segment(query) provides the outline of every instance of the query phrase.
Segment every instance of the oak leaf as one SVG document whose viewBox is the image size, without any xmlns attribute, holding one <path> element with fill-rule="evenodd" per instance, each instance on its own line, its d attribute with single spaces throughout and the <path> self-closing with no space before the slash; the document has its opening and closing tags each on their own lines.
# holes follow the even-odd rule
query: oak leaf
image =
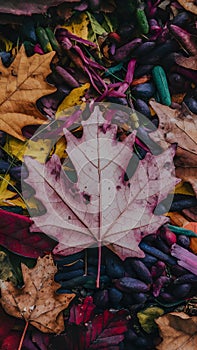
<svg viewBox="0 0 197 350">
<path fill-rule="evenodd" d="M 190 317 L 186 313 L 182 312 L 173 312 L 162 316 L 155 320 L 159 327 L 161 336 L 163 340 L 160 345 L 156 346 L 158 350 L 196 350 L 197 334 L 197 316 Z"/>
<path fill-rule="evenodd" d="M 54 252 L 58 254 L 70 254 L 83 249 L 92 245 L 101 246 L 101 244 L 107 245 L 121 257 L 132 256 L 145 256 L 138 246 L 142 237 L 154 232 L 169 219 L 163 216 L 156 216 L 153 212 L 158 203 L 165 198 L 169 191 L 173 189 L 178 180 L 173 176 L 174 166 L 172 160 L 175 152 L 173 147 L 169 148 L 162 154 L 155 156 L 148 153 L 140 163 L 135 173 L 128 181 L 124 180 L 125 173 L 133 152 L 133 144 L 135 140 L 135 133 L 130 134 L 123 142 L 119 142 L 116 137 L 117 133 L 117 125 L 109 124 L 106 129 L 105 125 L 106 121 L 97 105 L 88 120 L 82 122 L 83 128 L 83 137 L 78 139 L 65 129 L 67 144 L 67 152 L 76 170 L 78 177 L 78 184 L 72 183 L 61 169 L 60 159 L 55 155 L 44 165 L 29 157 L 25 157 L 25 162 L 28 169 L 29 175 L 25 182 L 35 189 L 35 196 L 46 207 L 46 212 L 42 215 L 33 217 L 36 228 L 57 239 L 59 243 Z"/>
<path fill-rule="evenodd" d="M 57 271 L 57 269 L 53 262 L 51 255 L 47 255 L 42 258 L 38 258 L 36 266 L 32 269 L 30 269 L 24 264 L 21 265 L 24 282 L 24 286 L 20 288 L 15 287 L 11 282 L 1 282 L 1 297 L 0 302 L 5 311 L 12 316 L 25 319 L 26 321 L 45 333 L 61 333 L 64 329 L 64 320 L 62 311 L 67 308 L 69 304 L 76 294 L 56 294 L 56 290 L 59 288 L 59 284 L 54 281 L 54 275 Z"/>
<path fill-rule="evenodd" d="M 24 126 L 31 125 L 39 125 L 44 123 L 45 119 L 36 106 L 36 101 L 41 97 L 57 90 L 47 83 L 45 79 L 51 71 L 50 67 L 50 63 L 56 52 L 51 52 L 45 55 L 36 54 L 28 58 L 22 45 L 16 57 L 8 69 L 4 67 L 2 61 L 0 63 L 0 82 L 1 86 L 0 105 L 0 130 L 4 131 L 13 136 L 21 140 L 25 140 L 21 130 Z"/>
</svg>

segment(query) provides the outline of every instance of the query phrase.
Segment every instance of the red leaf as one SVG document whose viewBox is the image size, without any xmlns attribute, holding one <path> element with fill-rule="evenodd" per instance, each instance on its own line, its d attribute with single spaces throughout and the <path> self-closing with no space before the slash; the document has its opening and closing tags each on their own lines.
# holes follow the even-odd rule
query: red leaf
<svg viewBox="0 0 197 350">
<path fill-rule="evenodd" d="M 88 323 L 88 329 L 86 335 L 85 343 L 86 343 L 85 349 L 90 349 L 88 350 L 97 349 L 105 349 L 112 350 L 119 349 L 119 344 L 124 338 L 124 334 L 127 330 L 127 321 L 126 317 L 127 313 L 124 309 L 117 312 L 112 312 L 105 310 L 103 314 L 96 316 L 92 321 Z"/>
<path fill-rule="evenodd" d="M 69 321 L 70 323 L 74 323 L 77 325 L 78 325 L 82 323 L 87 323 L 85 322 L 89 321 L 96 306 L 93 303 L 93 299 L 91 296 L 87 296 L 84 301 L 83 304 L 75 305 L 74 304 L 70 310 L 70 316 Z"/>
<path fill-rule="evenodd" d="M 27 217 L 17 214 L 8 212 L 0 209 L 0 223 L 1 221 L 0 230 L 0 244 L 4 247 L 17 254 L 27 257 L 33 258 L 37 258 L 44 255 L 49 252 L 54 248 L 56 244 L 53 240 L 41 233 L 33 233 L 28 230 L 33 221 Z"/>
<path fill-rule="evenodd" d="M 0 344 L 6 338 L 15 324 L 16 323 L 16 319 L 13 317 L 12 317 L 5 313 L 3 309 L 1 307 L 0 310 Z"/>
<path fill-rule="evenodd" d="M 17 349 L 19 345 L 21 336 L 20 332 L 11 332 L 3 341 L 3 342 L 1 346 L 1 350 L 10 350 Z"/>
</svg>

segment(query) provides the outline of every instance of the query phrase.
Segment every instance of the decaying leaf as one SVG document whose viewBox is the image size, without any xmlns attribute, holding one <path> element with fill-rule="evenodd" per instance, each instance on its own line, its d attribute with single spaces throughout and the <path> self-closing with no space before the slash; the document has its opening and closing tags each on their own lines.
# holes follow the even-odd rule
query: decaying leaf
<svg viewBox="0 0 197 350">
<path fill-rule="evenodd" d="M 197 196 L 197 166 L 195 167 L 177 167 L 176 170 L 176 176 L 181 178 L 182 179 L 186 182 L 192 183 L 191 184 Z"/>
<path fill-rule="evenodd" d="M 14 189 L 15 187 L 15 183 L 14 181 L 10 179 L 10 175 L 8 174 L 1 179 L 0 184 L 0 205 L 3 206 L 19 206 L 23 208 L 24 209 L 26 209 L 26 206 L 24 201 L 23 200 Z M 14 190 L 13 191 L 8 189 L 8 185 L 12 187 L 10 188 Z"/>
<path fill-rule="evenodd" d="M 188 69 L 197 70 L 197 56 L 183 57 L 185 56 L 179 56 L 175 59 L 177 64 Z"/>
<path fill-rule="evenodd" d="M 117 131 L 117 125 L 110 125 L 106 128 L 106 123 L 98 106 L 96 106 L 89 119 L 83 122 L 83 136 L 79 140 L 65 128 L 65 134 L 67 142 L 67 152 L 76 170 L 78 177 L 77 185 L 70 181 L 62 170 L 59 158 L 54 154 L 48 163 L 44 166 L 28 156 L 24 158 L 30 175 L 25 180 L 35 191 L 35 197 L 41 201 L 46 209 L 45 214 L 33 217 L 36 227 L 47 234 L 57 238 L 59 243 L 54 252 L 60 254 L 70 254 L 92 245 L 100 246 L 101 244 L 108 245 L 121 257 L 132 256 L 144 256 L 143 252 L 139 249 L 138 245 L 142 237 L 155 231 L 168 220 L 165 216 L 155 216 L 153 212 L 158 202 L 165 198 L 169 191 L 173 189 L 178 180 L 173 176 L 174 166 L 172 161 L 175 151 L 173 147 L 169 148 L 162 155 L 154 156 L 149 153 L 140 163 L 132 178 L 126 182 L 124 178 L 128 164 L 132 156 L 135 134 L 130 134 L 123 142 L 119 142 L 116 137 Z"/>
<path fill-rule="evenodd" d="M 42 258 L 38 258 L 36 266 L 32 269 L 29 269 L 26 265 L 22 264 L 22 270 L 24 282 L 24 285 L 21 289 L 13 286 L 12 282 L 1 282 L 1 297 L 0 301 L 2 306 L 7 313 L 18 318 L 24 318 L 26 321 L 45 333 L 61 333 L 64 329 L 64 322 L 62 310 L 66 309 L 76 294 L 56 294 L 56 290 L 59 288 L 59 284 L 54 281 L 54 274 L 58 271 L 54 264 L 51 256 L 47 255 Z"/>
<path fill-rule="evenodd" d="M 45 119 L 36 106 L 36 102 L 41 96 L 49 94 L 57 90 L 47 83 L 45 79 L 51 71 L 50 67 L 50 63 L 55 53 L 56 52 L 51 52 L 45 55 L 36 54 L 30 57 L 27 57 L 23 46 L 22 46 L 12 64 L 7 69 L 3 65 L 1 61 L 0 66 L 0 82 L 1 86 L 0 107 L 0 130 L 4 131 L 13 136 L 21 140 L 25 140 L 21 130 L 25 125 L 38 125 L 43 124 Z"/>
<path fill-rule="evenodd" d="M 197 334 L 197 316 L 190 317 L 186 313 L 182 312 L 173 312 L 160 317 L 156 320 L 155 320 L 159 327 L 161 336 L 163 340 L 161 344 L 157 346 L 157 350 L 196 350 Z"/>
<path fill-rule="evenodd" d="M 159 125 L 158 129 L 154 132 L 150 134 L 151 138 L 156 142 L 162 146 L 163 150 L 167 148 L 169 144 L 177 143 L 177 147 L 175 161 L 176 169 L 176 175 L 185 181 L 191 183 L 195 192 L 196 192 L 197 166 L 197 115 L 193 114 L 194 113 L 189 114 L 187 110 L 181 112 L 177 110 L 153 101 L 150 101 L 151 106 L 157 114 L 159 119 Z"/>
<path fill-rule="evenodd" d="M 4 251 L 0 250 L 0 280 L 5 281 L 11 281 L 15 286 L 17 283 L 17 278 L 16 278 L 14 270 L 12 265 L 9 259 L 9 257 Z"/>
<path fill-rule="evenodd" d="M 50 0 L 46 1 L 38 0 L 31 1 L 19 0 L 21 1 L 14 0 L 8 1 L 0 0 L 0 12 L 5 13 L 11 13 L 15 15 L 30 15 L 33 13 L 42 13 L 46 12 L 48 8 L 52 6 L 56 6 L 64 2 L 66 0 Z"/>
<path fill-rule="evenodd" d="M 158 143 L 165 149 L 168 147 L 168 143 L 177 143 L 180 148 L 184 150 L 188 151 L 192 153 L 197 157 L 197 115 L 192 114 L 182 114 L 177 110 L 161 104 L 151 100 L 150 104 L 151 106 L 157 114 L 159 119 L 159 127 L 155 132 L 151 133 L 151 137 L 154 141 Z"/>
<path fill-rule="evenodd" d="M 190 12 L 195 13 L 193 14 L 197 15 L 197 8 L 196 1 L 194 0 L 177 0 L 183 8 Z"/>
</svg>

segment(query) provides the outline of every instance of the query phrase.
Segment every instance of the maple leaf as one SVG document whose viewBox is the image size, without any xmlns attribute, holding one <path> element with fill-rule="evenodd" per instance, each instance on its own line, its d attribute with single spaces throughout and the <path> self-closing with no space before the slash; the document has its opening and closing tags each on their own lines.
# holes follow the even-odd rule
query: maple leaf
<svg viewBox="0 0 197 350">
<path fill-rule="evenodd" d="M 173 189 L 178 180 L 172 175 L 174 168 L 172 161 L 175 152 L 173 146 L 158 156 L 154 156 L 149 153 L 140 163 L 132 178 L 128 182 L 124 180 L 126 170 L 132 156 L 135 133 L 129 135 L 123 142 L 119 142 L 116 137 L 117 133 L 117 125 L 109 124 L 107 128 L 103 127 L 106 122 L 97 106 L 87 121 L 83 121 L 83 137 L 78 139 L 65 129 L 67 144 L 67 152 L 77 172 L 78 180 L 77 184 L 71 182 L 63 171 L 61 173 L 61 164 L 59 158 L 55 155 L 44 165 L 29 157 L 25 157 L 25 162 L 28 168 L 29 176 L 25 180 L 35 191 L 35 197 L 44 204 L 46 211 L 43 215 L 33 217 L 36 228 L 59 240 L 59 244 L 53 251 L 58 254 L 70 254 L 93 245 L 101 247 L 101 244 L 107 245 L 121 257 L 132 256 L 145 256 L 138 246 L 142 237 L 154 232 L 168 220 L 165 216 L 154 216 L 153 212 L 158 202 L 165 198 L 169 191 Z"/>
<path fill-rule="evenodd" d="M 64 321 L 62 311 L 67 308 L 69 304 L 75 296 L 75 294 L 55 294 L 60 285 L 54 281 L 54 275 L 57 271 L 56 267 L 51 256 L 47 255 L 42 258 L 38 258 L 36 266 L 32 269 L 30 269 L 24 264 L 21 265 L 24 282 L 24 286 L 20 288 L 15 287 L 11 282 L 1 282 L 1 297 L 0 302 L 5 311 L 12 316 L 25 319 L 28 324 L 30 323 L 38 329 L 45 333 L 61 333 L 64 329 Z"/>
<path fill-rule="evenodd" d="M 157 346 L 158 350 L 196 350 L 197 332 L 197 316 L 190 317 L 183 312 L 172 312 L 160 317 L 155 320 L 159 327 L 161 336 L 163 340 L 161 344 Z"/>
<path fill-rule="evenodd" d="M 54 51 L 44 55 L 36 54 L 28 58 L 22 45 L 15 59 L 9 67 L 10 68 L 4 68 L 2 61 L 0 63 L 0 82 L 1 86 L 0 107 L 0 130 L 4 131 L 13 136 L 21 140 L 25 140 L 21 130 L 25 125 L 39 125 L 44 123 L 45 119 L 36 106 L 36 101 L 41 97 L 57 90 L 47 83 L 45 79 L 51 71 L 50 67 L 50 63 L 55 53 Z"/>
<path fill-rule="evenodd" d="M 8 212 L 0 209 L 0 219 L 1 223 L 0 230 L 0 244 L 4 247 L 13 252 L 20 255 L 31 258 L 37 258 L 44 255 L 46 253 L 51 251 L 54 247 L 56 243 L 47 236 L 39 233 L 34 233 L 29 231 L 29 228 L 33 221 L 26 216 Z"/>
</svg>

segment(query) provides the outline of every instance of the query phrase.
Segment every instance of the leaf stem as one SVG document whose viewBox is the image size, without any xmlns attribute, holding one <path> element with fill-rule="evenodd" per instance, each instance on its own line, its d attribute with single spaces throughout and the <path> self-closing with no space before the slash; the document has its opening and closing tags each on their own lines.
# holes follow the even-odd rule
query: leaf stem
<svg viewBox="0 0 197 350">
<path fill-rule="evenodd" d="M 26 323 L 21 337 L 19 345 L 17 350 L 21 350 L 22 348 L 23 343 L 27 330 L 29 323 L 27 320 Z"/>
<path fill-rule="evenodd" d="M 97 275 L 96 284 L 96 288 L 99 288 L 100 282 L 100 278 L 101 262 L 101 251 L 102 253 L 101 245 L 101 241 L 99 241 L 98 244 L 98 266 Z"/>
</svg>

